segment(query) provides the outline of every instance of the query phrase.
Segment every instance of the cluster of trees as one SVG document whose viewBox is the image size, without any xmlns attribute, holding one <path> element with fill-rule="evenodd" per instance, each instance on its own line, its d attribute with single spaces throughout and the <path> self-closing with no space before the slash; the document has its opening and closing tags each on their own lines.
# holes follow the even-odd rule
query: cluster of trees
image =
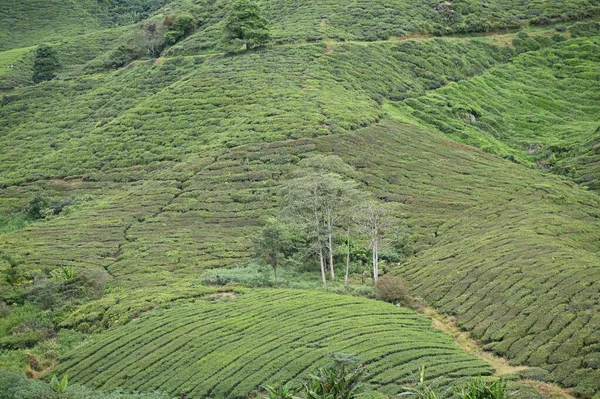
<svg viewBox="0 0 600 399">
<path fill-rule="evenodd" d="M 257 253 L 264 261 L 272 266 L 277 280 L 277 269 L 282 260 L 294 253 L 301 252 L 317 260 L 323 285 L 327 283 L 327 273 L 331 281 L 335 279 L 335 255 L 339 252 L 337 246 L 345 246 L 345 272 L 344 283 L 348 283 L 353 236 L 357 236 L 367 241 L 371 258 L 373 280 L 377 282 L 380 272 L 380 254 L 381 242 L 386 234 L 386 229 L 390 224 L 390 212 L 389 208 L 372 199 L 368 194 L 361 190 L 356 182 L 344 179 L 332 170 L 342 171 L 348 167 L 338 156 L 315 156 L 300 162 L 303 167 L 296 178 L 290 180 L 283 185 L 278 216 L 269 218 L 255 241 Z"/>
<path fill-rule="evenodd" d="M 258 5 L 250 0 L 236 0 L 233 4 L 226 18 L 223 31 L 225 40 L 230 43 L 235 43 L 242 44 L 249 48 L 262 45 L 270 39 L 270 36 L 267 19 L 263 16 L 262 12 Z"/>
<path fill-rule="evenodd" d="M 153 20 L 140 24 L 139 28 L 123 43 L 90 65 L 92 69 L 96 66 L 107 68 L 119 68 L 137 59 L 144 57 L 158 57 L 167 46 L 171 46 L 192 33 L 200 23 L 192 14 L 185 12 L 167 15 L 161 23 Z M 247 49 L 260 46 L 267 42 L 270 38 L 268 22 L 258 5 L 250 0 L 236 0 L 232 5 L 226 17 L 223 29 L 223 40 L 229 44 L 245 45 Z M 32 79 L 34 84 L 53 79 L 62 67 L 60 59 L 56 49 L 43 43 L 37 49 L 34 56 L 33 74 Z"/>
<path fill-rule="evenodd" d="M 45 44 L 41 44 L 36 50 L 34 57 L 33 74 L 32 79 L 35 83 L 39 83 L 43 81 L 50 80 L 54 78 L 61 67 L 61 63 L 55 49 Z"/>
</svg>

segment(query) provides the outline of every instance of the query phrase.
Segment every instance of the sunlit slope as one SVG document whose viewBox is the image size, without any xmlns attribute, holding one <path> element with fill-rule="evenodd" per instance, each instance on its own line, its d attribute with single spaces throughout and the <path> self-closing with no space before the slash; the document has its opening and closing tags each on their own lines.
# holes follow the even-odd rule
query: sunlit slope
<svg viewBox="0 0 600 399">
<path fill-rule="evenodd" d="M 493 69 L 473 79 L 446 86 L 423 97 L 409 99 L 397 104 L 401 114 L 428 126 L 434 127 L 453 138 L 503 156 L 513 158 L 570 177 L 594 190 L 600 189 L 600 57 L 600 38 L 596 36 L 565 41 L 543 50 L 519 55 L 511 64 Z"/>
<path fill-rule="evenodd" d="M 135 63 L 116 72 L 48 82 L 34 87 L 19 89 L 7 96 L 0 107 L 0 144 L 7 150 L 0 153 L 0 184 L 59 177 L 109 178 L 120 169 L 136 170 L 158 162 L 179 162 L 190 154 L 251 143 L 343 133 L 374 123 L 385 115 L 381 105 L 385 98 L 402 99 L 421 95 L 448 82 L 475 76 L 508 59 L 511 51 L 475 41 L 436 40 L 370 45 L 358 44 L 283 46 L 232 56 L 182 57 L 164 60 Z M 122 176 L 129 180 L 140 180 L 140 175 Z"/>
<path fill-rule="evenodd" d="M 335 0 L 307 2 L 263 0 L 259 2 L 271 24 L 272 35 L 275 42 L 313 41 L 329 38 L 339 40 L 380 40 L 395 36 L 425 33 L 445 34 L 452 33 L 495 31 L 510 28 L 519 28 L 523 23 L 542 24 L 583 19 L 598 15 L 600 5 L 595 0 L 531 1 L 526 3 L 516 0 L 468 1 L 452 1 L 454 12 L 450 15 L 435 10 L 440 1 L 395 0 L 391 1 L 376 0 L 372 1 L 362 0 L 350 2 Z M 130 24 L 153 15 L 162 16 L 183 11 L 193 13 L 200 23 L 197 33 L 182 43 L 173 48 L 174 52 L 220 47 L 219 33 L 222 21 L 231 1 L 185 0 L 137 0 L 133 1 L 53 0 L 4 0 L 0 6 L 0 50 L 31 46 L 44 42 L 74 38 L 98 29 Z"/>
<path fill-rule="evenodd" d="M 489 365 L 457 348 L 450 337 L 434 329 L 427 318 L 414 312 L 381 302 L 333 294 L 293 290 L 256 290 L 231 299 L 223 298 L 212 303 L 206 299 L 146 315 L 128 325 L 97 336 L 91 343 L 79 348 L 64 359 L 60 367 L 61 371 L 68 373 L 72 381 L 109 389 L 120 387 L 127 389 L 147 391 L 159 390 L 192 398 L 246 398 L 248 393 L 264 384 L 290 381 L 306 371 L 326 362 L 331 352 L 351 352 L 360 356 L 367 366 L 366 379 L 383 392 L 396 395 L 403 385 L 414 380 L 421 366 L 426 366 L 430 377 L 444 376 L 446 384 L 459 377 L 491 374 Z"/>
</svg>

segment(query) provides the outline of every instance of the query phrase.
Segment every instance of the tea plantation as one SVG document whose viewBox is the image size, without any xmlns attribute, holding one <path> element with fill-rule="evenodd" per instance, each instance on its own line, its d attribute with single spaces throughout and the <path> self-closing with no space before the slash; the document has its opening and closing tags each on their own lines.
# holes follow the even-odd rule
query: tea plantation
<svg viewBox="0 0 600 399">
<path fill-rule="evenodd" d="M 119 386 L 144 391 L 159 390 L 178 395 L 184 394 L 194 397 L 244 397 L 262 384 L 292 380 L 302 372 L 326 361 L 329 353 L 353 351 L 368 365 L 368 379 L 383 392 L 395 395 L 404 383 L 412 382 L 421 365 L 426 365 L 431 377 L 447 376 L 452 378 L 491 373 L 490 367 L 484 362 L 459 350 L 449 337 L 431 328 L 430 321 L 422 315 L 379 302 L 373 305 L 370 300 L 317 292 L 294 290 L 256 290 L 230 299 L 199 300 L 191 304 L 152 313 L 103 335 L 85 347 L 69 354 L 63 360 L 60 371 L 68 372 L 73 380 L 105 389 Z"/>
<path fill-rule="evenodd" d="M 540 397 L 522 385 L 587 399 L 600 399 L 600 30 L 598 1 L 415 1 L 256 1 L 269 22 L 270 38 L 264 45 L 248 49 L 223 41 L 223 24 L 233 1 L 181 0 L 30 1 L 10 0 L 0 4 L 0 371 L 7 369 L 45 380 L 55 373 L 94 389 L 160 392 L 184 398 L 239 398 L 257 394 L 261 386 L 298 379 L 325 362 L 332 351 L 360 355 L 371 387 L 386 395 L 396 395 L 418 379 L 420 366 L 426 366 L 427 378 L 447 387 L 477 375 L 509 377 L 521 386 L 521 397 Z M 402 277 L 412 310 L 379 301 L 368 273 L 369 245 L 353 226 L 350 282 L 344 286 L 345 240 L 336 241 L 337 280 L 321 288 L 315 253 L 295 247 L 296 256 L 281 263 L 281 287 L 276 289 L 268 263 L 257 268 L 256 236 L 269 216 L 282 215 L 282 185 L 305 172 L 307 163 L 333 155 L 319 172 L 335 173 L 388 210 L 382 254 L 382 274 Z M 419 311 L 428 306 L 450 317 L 483 348 L 507 359 L 513 367 L 510 376 L 460 347 Z M 46 42 L 62 61 L 55 79 L 32 83 L 36 45 Z M 175 41 L 147 51 L 154 34 L 171 28 L 178 15 L 190 15 L 195 25 Z"/>
</svg>

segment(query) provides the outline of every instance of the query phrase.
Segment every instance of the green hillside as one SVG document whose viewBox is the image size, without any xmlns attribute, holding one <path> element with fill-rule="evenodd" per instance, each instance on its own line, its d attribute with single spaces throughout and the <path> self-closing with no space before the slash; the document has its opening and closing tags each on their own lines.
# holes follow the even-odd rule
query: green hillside
<svg viewBox="0 0 600 399">
<path fill-rule="evenodd" d="M 425 305 L 451 317 L 486 349 L 509 360 L 510 379 L 535 386 L 534 380 L 561 385 L 569 396 L 600 398 L 600 115 L 598 2 L 594 0 L 544 1 L 453 1 L 450 6 L 430 1 L 257 1 L 269 22 L 271 37 L 265 46 L 247 49 L 224 44 L 222 28 L 232 1 L 222 0 L 28 2 L 12 0 L 0 6 L 0 368 L 19 371 L 38 379 L 68 373 L 73 381 L 93 388 L 160 391 L 183 397 L 243 398 L 262 384 L 287 382 L 324 363 L 329 352 L 357 353 L 367 365 L 367 379 L 379 392 L 394 396 L 426 366 L 428 381 L 443 376 L 443 386 L 457 384 L 462 377 L 507 374 L 460 348 L 422 314 L 378 301 L 369 274 L 369 241 L 353 237 L 350 283 L 343 285 L 344 241 L 335 242 L 338 280 L 321 288 L 316 258 L 304 247 L 281 266 L 281 287 L 276 289 L 268 265 L 256 266 L 254 238 L 268 218 L 281 211 L 281 186 L 300 174 L 311 157 L 329 155 L 340 161 L 323 166 L 390 209 L 383 246 L 382 273 L 402 277 L 413 300 L 403 302 L 421 312 Z M 33 52 L 41 42 L 50 43 L 63 64 L 55 79 L 33 84 Z M 148 34 L 169 29 L 178 16 L 189 14 L 196 24 L 172 44 L 162 43 L 155 54 L 148 51 Z M 521 385 L 521 397 L 537 397 Z M 402 240 L 401 251 L 391 244 L 394 237 Z M 238 282 L 224 284 L 225 276 L 235 276 Z"/>
<path fill-rule="evenodd" d="M 40 1 L 29 1 L 7 0 L 0 5 L 0 50 L 12 49 L 29 46 L 58 39 L 58 38 L 84 34 L 99 28 L 99 22 L 96 16 L 99 10 L 97 2 L 89 0 L 74 0 L 64 1 L 60 0 Z"/>
<path fill-rule="evenodd" d="M 271 24 L 272 39 L 277 43 L 284 43 L 304 41 L 320 41 L 328 38 L 343 41 L 373 41 L 418 34 L 426 35 L 431 34 L 440 35 L 456 33 L 499 31 L 518 28 L 525 24 L 544 25 L 555 22 L 577 20 L 599 15 L 600 5 L 594 0 L 546 1 L 525 2 L 513 0 L 494 0 L 485 2 L 466 0 L 452 2 L 454 11 L 451 17 L 435 10 L 440 1 L 380 0 L 363 0 L 348 2 L 333 0 L 317 2 L 306 2 L 263 0 L 259 2 Z M 204 0 L 195 0 L 193 9 L 204 23 L 195 34 L 172 48 L 169 52 L 173 54 L 196 52 L 220 46 L 219 33 L 223 18 L 227 10 L 223 3 Z M 189 9 L 188 2 L 173 1 L 166 10 Z"/>
</svg>

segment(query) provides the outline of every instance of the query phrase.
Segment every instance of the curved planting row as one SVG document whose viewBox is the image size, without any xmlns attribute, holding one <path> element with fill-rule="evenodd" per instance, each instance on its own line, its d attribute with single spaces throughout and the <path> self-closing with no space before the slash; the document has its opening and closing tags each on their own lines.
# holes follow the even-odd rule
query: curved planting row
<svg viewBox="0 0 600 399">
<path fill-rule="evenodd" d="M 457 348 L 449 337 L 433 329 L 428 319 L 414 312 L 377 301 L 326 293 L 291 290 L 256 290 L 233 299 L 214 302 L 201 300 L 196 303 L 153 312 L 125 326 L 110 331 L 71 353 L 63 360 L 60 371 L 69 373 L 73 381 L 105 389 L 120 387 L 142 391 L 161 390 L 173 394 L 186 394 L 190 397 L 244 397 L 261 384 L 287 381 L 326 361 L 330 352 L 350 352 L 359 355 L 367 365 L 368 379 L 389 393 L 398 392 L 402 384 L 415 379 L 415 374 L 422 365 L 427 366 L 430 377 L 460 377 L 466 375 L 491 374 L 490 366 Z"/>
</svg>

